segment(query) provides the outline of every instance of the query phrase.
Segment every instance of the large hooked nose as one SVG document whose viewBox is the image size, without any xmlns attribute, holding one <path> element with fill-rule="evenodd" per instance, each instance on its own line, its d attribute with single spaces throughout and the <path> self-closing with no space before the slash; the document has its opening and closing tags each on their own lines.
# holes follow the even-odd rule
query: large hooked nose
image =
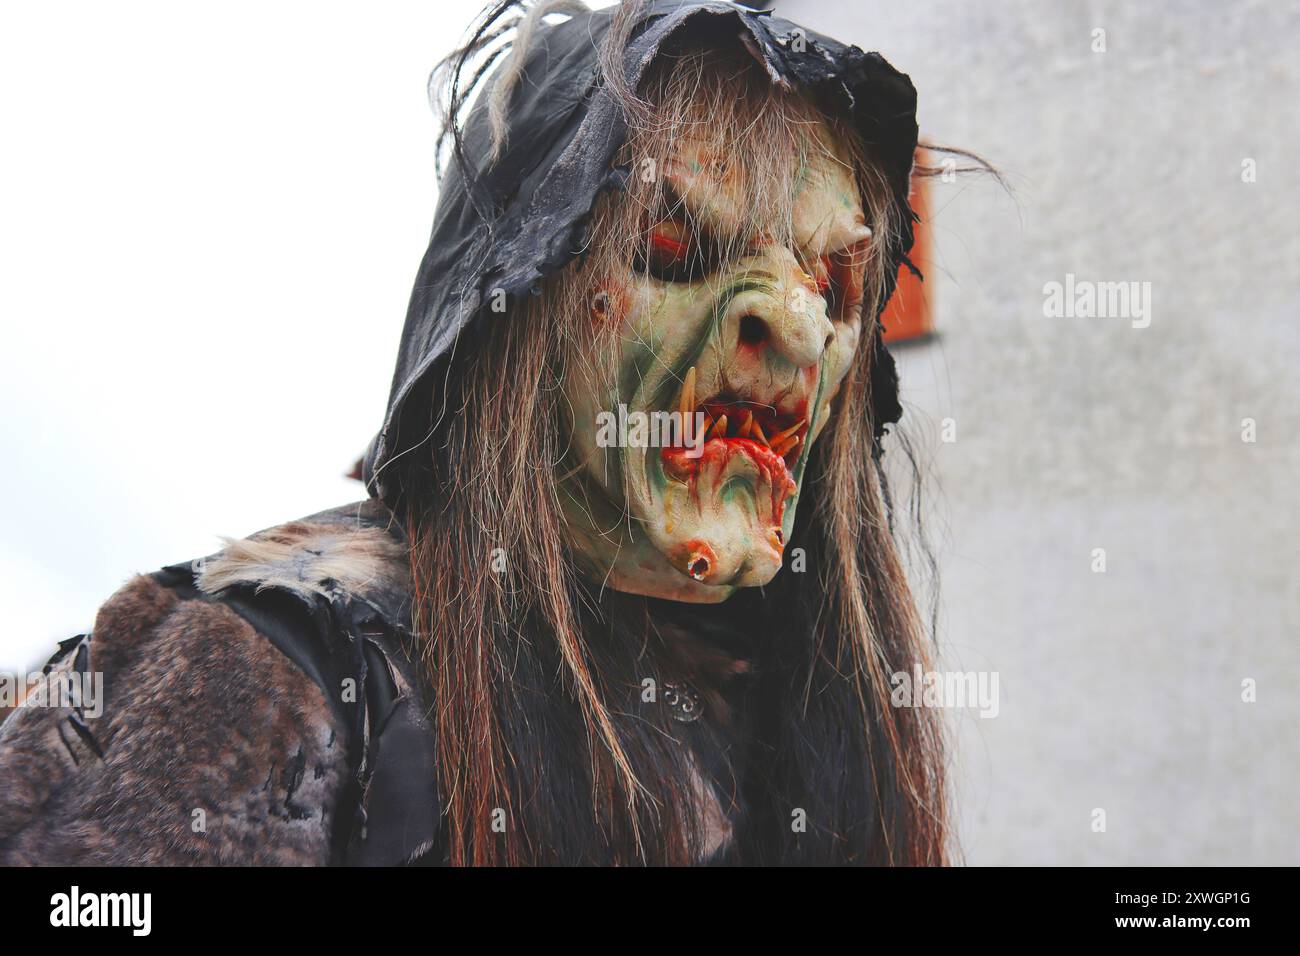
<svg viewBox="0 0 1300 956">
<path fill-rule="evenodd" d="M 770 288 L 748 290 L 736 296 L 728 307 L 727 328 L 734 329 L 738 347 L 770 352 L 797 368 L 806 368 L 818 363 L 834 339 L 834 327 L 827 315 L 825 301 L 818 293 L 812 279 L 792 260 L 782 264 L 782 280 Z"/>
</svg>

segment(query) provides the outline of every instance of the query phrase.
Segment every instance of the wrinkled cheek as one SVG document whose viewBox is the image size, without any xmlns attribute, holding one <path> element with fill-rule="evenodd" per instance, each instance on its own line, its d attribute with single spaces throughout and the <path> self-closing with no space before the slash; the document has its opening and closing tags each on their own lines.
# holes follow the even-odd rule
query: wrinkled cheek
<svg viewBox="0 0 1300 956">
<path fill-rule="evenodd" d="M 618 365 L 622 366 L 647 340 L 653 324 L 650 319 L 664 310 L 665 290 L 652 289 L 636 275 L 631 273 L 621 276 L 609 276 L 593 284 L 588 295 L 590 317 L 596 329 L 617 334 Z"/>
<path fill-rule="evenodd" d="M 602 325 L 621 325 L 627 320 L 635 305 L 636 292 L 624 278 L 608 277 L 593 284 L 592 288 L 588 296 L 589 313 L 593 321 Z"/>
<path fill-rule="evenodd" d="M 651 344 L 668 352 L 677 352 L 702 319 L 696 313 L 708 314 L 699 308 L 690 287 L 670 286 L 653 289 L 644 287 L 632 290 L 628 298 L 628 319 L 626 327 L 637 332 L 637 344 Z"/>
</svg>

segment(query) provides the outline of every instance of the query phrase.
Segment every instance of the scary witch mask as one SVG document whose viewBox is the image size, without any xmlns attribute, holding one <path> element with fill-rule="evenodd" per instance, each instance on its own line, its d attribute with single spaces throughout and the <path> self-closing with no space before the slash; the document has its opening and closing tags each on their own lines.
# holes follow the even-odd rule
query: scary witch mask
<svg viewBox="0 0 1300 956">
<path fill-rule="evenodd" d="M 873 257 L 873 230 L 863 209 L 860 164 L 844 144 L 844 136 L 796 97 L 775 90 L 756 63 L 713 56 L 683 56 L 653 92 L 650 122 L 632 132 L 627 152 L 633 175 L 607 215 L 598 215 L 596 243 L 578 277 L 590 282 L 595 353 L 607 360 L 566 377 L 572 464 L 566 474 L 571 526 L 596 528 L 581 538 L 590 563 L 609 569 L 612 587 L 693 602 L 722 600 L 736 587 L 764 585 L 780 570 L 811 448 L 825 425 L 839 385 L 851 368 L 862 326 L 863 280 Z"/>
<path fill-rule="evenodd" d="M 450 170 L 408 321 L 388 423 L 369 455 L 372 487 L 384 495 L 383 465 L 401 452 L 397 418 L 420 382 L 434 381 L 459 332 L 480 317 L 494 293 L 546 313 L 564 331 L 562 456 L 555 464 L 559 494 L 578 559 L 594 579 L 620 590 L 693 602 L 720 602 L 740 587 L 764 586 L 781 568 L 810 461 L 848 376 L 869 379 L 870 406 L 852 426 L 880 433 L 898 415 L 896 378 L 877 321 L 912 238 L 906 186 L 916 137 L 912 85 L 878 57 L 727 3 L 651 5 L 625 37 L 621 83 L 602 78 L 595 49 L 609 29 L 611 13 L 577 14 L 532 45 L 510 90 L 490 93 L 495 122 L 470 116 L 462 151 L 475 175 Z"/>
</svg>

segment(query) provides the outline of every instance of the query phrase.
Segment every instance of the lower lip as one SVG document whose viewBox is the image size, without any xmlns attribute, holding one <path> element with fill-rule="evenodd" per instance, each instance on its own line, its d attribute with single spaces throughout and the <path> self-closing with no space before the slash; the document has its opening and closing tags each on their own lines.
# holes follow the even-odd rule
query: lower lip
<svg viewBox="0 0 1300 956">
<path fill-rule="evenodd" d="M 670 447 L 661 450 L 661 458 L 665 472 L 669 477 L 685 482 L 694 481 L 706 460 L 713 461 L 736 454 L 743 454 L 749 457 L 763 472 L 776 493 L 782 501 L 796 490 L 796 482 L 787 463 L 768 447 L 753 439 L 730 437 L 712 439 L 706 442 L 700 455 L 693 458 L 685 447 Z"/>
</svg>

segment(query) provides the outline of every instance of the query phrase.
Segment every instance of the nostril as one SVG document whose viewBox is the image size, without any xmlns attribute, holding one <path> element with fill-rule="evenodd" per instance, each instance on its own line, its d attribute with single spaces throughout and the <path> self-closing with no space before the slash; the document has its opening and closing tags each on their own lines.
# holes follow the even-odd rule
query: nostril
<svg viewBox="0 0 1300 956">
<path fill-rule="evenodd" d="M 823 351 L 829 350 L 834 340 L 834 333 L 829 333 L 826 338 L 823 347 Z"/>
<path fill-rule="evenodd" d="M 751 345 L 757 345 L 763 343 L 768 337 L 769 332 L 767 324 L 757 316 L 749 313 L 741 318 L 739 330 L 740 342 Z"/>
</svg>

